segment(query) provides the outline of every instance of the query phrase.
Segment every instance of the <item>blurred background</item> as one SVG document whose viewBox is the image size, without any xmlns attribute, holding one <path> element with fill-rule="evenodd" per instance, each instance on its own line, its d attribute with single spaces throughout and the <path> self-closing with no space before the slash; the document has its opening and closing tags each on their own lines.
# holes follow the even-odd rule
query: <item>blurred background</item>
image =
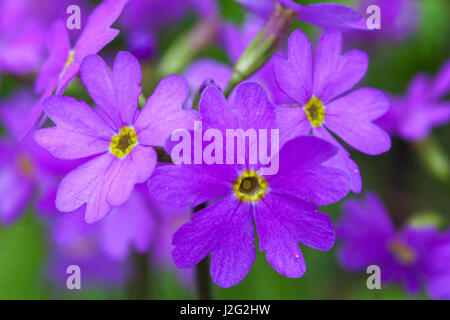
<svg viewBox="0 0 450 320">
<path fill-rule="evenodd" d="M 186 208 L 168 214 L 169 218 L 156 218 L 152 222 L 160 233 L 147 254 L 131 252 L 123 259 L 114 259 L 101 256 L 95 243 L 96 226 L 86 231 L 75 222 L 67 225 L 60 223 L 58 214 L 38 209 L 42 195 L 38 189 L 24 205 L 23 212 L 15 222 L 0 225 L 0 299 L 120 299 L 135 298 L 142 292 L 150 299 L 192 299 L 196 298 L 192 272 L 177 270 L 170 258 L 170 237 L 177 227 L 188 219 L 189 213 Z M 122 32 L 99 53 L 110 63 L 118 50 L 129 50 L 140 59 L 143 72 L 143 92 L 147 97 L 161 78 L 170 73 L 184 73 L 197 58 L 209 58 L 231 66 L 230 43 L 224 39 L 222 30 L 228 25 L 242 26 L 246 21 L 246 11 L 242 5 L 232 0 L 212 1 L 210 9 L 197 5 L 196 1 L 156 0 L 145 1 L 147 9 L 134 9 L 132 0 L 114 26 Z M 381 89 L 390 95 L 401 96 L 414 76 L 421 72 L 435 75 L 450 57 L 450 2 L 443 0 L 406 0 L 398 13 L 398 19 L 384 29 L 383 10 L 381 16 L 382 30 L 370 35 L 359 31 L 344 32 L 344 47 L 348 50 L 357 48 L 368 53 L 370 60 L 368 73 L 361 84 Z M 448 156 L 450 152 L 450 126 L 444 125 L 434 129 L 424 141 L 407 141 L 394 136 L 391 152 L 378 156 L 368 156 L 352 151 L 352 159 L 359 165 L 364 183 L 363 192 L 373 189 L 382 199 L 398 228 L 414 216 L 432 217 L 442 229 L 448 229 L 450 219 L 449 200 L 450 191 L 448 180 L 442 179 L 442 170 L 448 169 Z M 255 263 L 246 278 L 240 284 L 225 290 L 212 284 L 214 297 L 218 299 L 426 299 L 425 293 L 412 297 L 406 294 L 400 285 L 383 286 L 383 290 L 368 290 L 366 286 L 367 273 L 348 273 L 337 263 L 336 255 L 339 241 L 330 252 L 320 252 L 301 245 L 307 265 L 307 272 L 301 279 L 286 278 L 273 270 L 261 252 L 257 251 Z M 12 72 L 0 69 L 0 105 L 8 104 L 22 94 L 28 98 L 19 98 L 17 105 L 29 99 L 34 99 L 33 84 L 37 69 L 27 72 Z M 97 259 L 86 264 L 87 279 L 82 278 L 82 290 L 67 290 L 64 264 L 93 254 Z M 52 10 L 53 1 L 39 0 L 41 10 L 33 11 L 43 15 L 42 29 L 48 28 L 50 19 L 66 19 L 65 7 Z M 65 94 L 90 102 L 92 101 L 78 78 L 70 84 Z M 302 28 L 314 43 L 322 31 L 316 27 L 296 21 L 292 29 Z M 71 5 L 80 2 L 82 18 L 100 1 L 69 1 Z M 341 202 L 321 209 L 330 215 L 335 223 L 340 214 Z M 375 1 L 349 1 L 335 1 L 356 8 Z M 149 210 L 155 215 L 172 210 L 149 203 Z M 11 135 L 4 120 L 0 132 L 4 140 Z M 0 51 L 7 36 L 5 30 L 0 30 Z M 57 235 L 74 232 L 72 242 Z M 0 191 L 7 195 L 11 190 L 3 186 Z M 296 1 L 303 4 L 320 1 Z M 77 37 L 76 31 L 71 32 L 71 37 Z M 348 197 L 362 197 L 350 193 Z"/>
</svg>

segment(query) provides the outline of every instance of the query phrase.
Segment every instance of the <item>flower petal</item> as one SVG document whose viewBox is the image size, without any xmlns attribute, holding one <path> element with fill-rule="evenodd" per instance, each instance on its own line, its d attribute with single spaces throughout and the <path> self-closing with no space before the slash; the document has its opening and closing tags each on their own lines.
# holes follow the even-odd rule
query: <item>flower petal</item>
<svg viewBox="0 0 450 320">
<path fill-rule="evenodd" d="M 349 27 L 354 23 L 361 19 L 361 14 L 357 11 L 347 6 L 342 5 L 333 3 L 321 3 L 317 4 L 313 4 L 300 7 L 297 11 L 299 20 L 307 22 L 316 25 L 325 29 L 331 28 L 342 27 Z"/>
<path fill-rule="evenodd" d="M 135 116 L 138 110 L 139 97 L 142 89 L 140 85 L 142 78 L 142 72 L 138 60 L 128 52 L 122 52 L 117 53 L 113 67 L 112 78 L 115 91 L 116 103 L 117 108 L 120 110 L 121 119 L 123 124 L 131 124 L 135 120 Z"/>
<path fill-rule="evenodd" d="M 84 203 L 88 203 L 86 211 L 86 222 L 92 222 L 97 221 L 109 212 L 112 208 L 106 201 L 106 193 L 112 178 L 116 175 L 118 160 L 112 155 L 108 153 L 91 160 L 72 171 L 63 178 L 58 188 L 56 199 L 56 206 L 59 211 L 69 212 L 81 207 Z"/>
<path fill-rule="evenodd" d="M 162 166 L 156 169 L 152 177 L 149 182 L 149 188 L 152 195 L 156 198 L 167 204 L 174 204 L 181 207 L 189 204 L 195 206 L 222 196 L 229 194 L 232 189 L 232 183 L 237 178 L 237 174 L 234 168 L 229 165 L 219 165 L 213 164 L 211 165 L 178 165 Z"/>
<path fill-rule="evenodd" d="M 297 242 L 299 242 L 316 249 L 323 250 L 328 250 L 334 245 L 334 230 L 330 218 L 325 214 L 316 211 L 317 207 L 313 204 L 290 196 L 270 193 L 264 199 L 261 203 L 255 207 L 255 216 L 261 251 L 266 251 L 266 257 L 268 261 L 276 271 L 288 277 L 301 277 L 306 270 L 305 262 Z"/>
<path fill-rule="evenodd" d="M 194 122 L 198 117 L 197 112 L 193 110 L 183 110 L 182 107 L 189 93 L 189 87 L 183 77 L 178 75 L 171 75 L 161 80 L 154 92 L 148 99 L 143 108 L 134 125 L 138 133 L 138 139 L 141 144 L 156 146 L 164 146 L 166 140 L 174 130 L 183 128 L 191 131 L 194 127 Z"/>
<path fill-rule="evenodd" d="M 317 127 L 313 129 L 313 135 L 319 137 L 329 142 L 338 147 L 339 151 L 336 155 L 323 163 L 323 164 L 340 168 L 346 171 L 350 175 L 351 179 L 351 188 L 354 193 L 360 193 L 362 189 L 362 180 L 359 169 L 357 165 L 350 157 L 349 152 L 323 127 Z"/>
<path fill-rule="evenodd" d="M 185 224 L 174 234 L 172 242 L 175 247 L 172 254 L 175 264 L 180 268 L 191 268 L 204 258 L 211 252 L 220 247 L 221 243 L 228 235 L 228 223 L 240 204 L 237 200 L 230 197 L 227 197 L 218 201 L 195 214 L 192 218 L 194 220 Z"/>
<path fill-rule="evenodd" d="M 112 182 L 108 193 L 106 199 L 111 206 L 119 206 L 124 204 L 129 198 L 134 188 L 135 184 L 145 182 L 151 175 L 156 165 L 157 159 L 157 155 L 153 148 L 137 145 L 139 146 L 134 147 L 131 153 L 121 160 L 121 165 L 118 173 Z"/>
<path fill-rule="evenodd" d="M 73 98 L 65 96 L 51 96 L 43 103 L 43 109 L 52 121 L 60 128 L 86 135 L 103 139 L 108 140 L 112 137 L 114 133 L 94 111 L 87 104 L 82 101 L 78 101 Z"/>
<path fill-rule="evenodd" d="M 239 206 L 226 223 L 224 235 L 217 247 L 212 253 L 211 258 L 211 275 L 214 282 L 218 285 L 224 288 L 230 287 L 242 281 L 250 270 L 255 259 L 255 239 L 253 221 L 251 207 L 244 203 L 240 203 Z"/>
<path fill-rule="evenodd" d="M 353 50 L 341 55 L 342 39 L 341 33 L 335 30 L 331 30 L 323 33 L 320 39 L 316 50 L 314 72 L 313 94 L 322 100 L 326 104 L 332 99 L 349 90 L 361 80 L 367 71 L 368 65 L 368 57 L 363 51 Z"/>
<path fill-rule="evenodd" d="M 109 151 L 108 150 L 110 143 L 109 141 L 105 140 L 57 127 L 52 127 L 39 130 L 34 133 L 34 138 L 37 144 L 50 152 L 55 157 L 61 159 L 78 159 Z"/>
<path fill-rule="evenodd" d="M 115 91 L 112 72 L 101 57 L 97 55 L 90 55 L 84 58 L 80 68 L 80 76 L 89 94 L 96 104 L 100 108 L 110 117 L 115 126 L 115 132 L 123 125 L 120 115 L 120 111 L 116 103 Z"/>
<path fill-rule="evenodd" d="M 276 81 L 281 90 L 287 95 L 294 100 L 301 106 L 305 105 L 311 96 L 312 92 L 312 49 L 311 44 L 308 40 L 307 36 L 300 30 L 295 30 L 289 38 L 288 47 L 288 60 L 283 59 L 279 56 L 275 56 L 275 66 L 274 66 Z"/>
</svg>

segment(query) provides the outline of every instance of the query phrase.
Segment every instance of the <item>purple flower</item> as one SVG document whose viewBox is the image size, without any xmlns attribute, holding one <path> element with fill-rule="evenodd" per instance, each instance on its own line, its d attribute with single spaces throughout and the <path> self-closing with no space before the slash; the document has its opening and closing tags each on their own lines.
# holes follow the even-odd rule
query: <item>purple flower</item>
<svg viewBox="0 0 450 320">
<path fill-rule="evenodd" d="M 422 285 L 426 287 L 429 295 L 434 298 L 441 299 L 450 299 L 450 233 L 442 234 L 435 228 L 430 226 L 418 227 L 407 226 L 401 231 L 396 231 L 380 199 L 373 193 L 368 193 L 362 201 L 354 200 L 349 200 L 344 203 L 342 216 L 338 222 L 336 230 L 336 234 L 341 243 L 338 254 L 340 263 L 349 271 L 365 271 L 369 265 L 378 265 L 381 270 L 382 282 L 402 282 L 411 294 L 417 293 Z"/>
<path fill-rule="evenodd" d="M 101 241 L 102 222 L 97 224 L 87 224 L 83 218 L 83 210 L 79 209 L 69 214 L 53 216 L 46 223 L 50 232 L 51 242 L 50 255 L 48 263 L 48 277 L 61 286 L 65 286 L 68 275 L 66 271 L 68 266 L 75 265 L 79 266 L 81 270 L 83 279 L 82 285 L 93 286 L 106 285 L 117 285 L 126 280 L 127 270 L 128 266 L 125 261 L 114 258 L 106 251 L 105 251 Z M 132 211 L 125 212 L 113 212 L 111 216 L 118 214 L 133 215 Z"/>
<path fill-rule="evenodd" d="M 235 0 L 238 2 L 243 4 L 249 10 L 255 13 L 259 16 L 265 19 L 271 14 L 276 3 L 277 3 L 296 12 L 299 20 L 305 22 L 312 24 L 325 29 L 334 28 L 353 27 L 353 24 L 361 19 L 361 15 L 355 10 L 349 7 L 333 3 L 323 3 L 307 5 L 300 5 L 291 0 Z"/>
<path fill-rule="evenodd" d="M 88 55 L 97 53 L 117 36 L 120 31 L 110 27 L 118 17 L 128 0 L 105 0 L 94 10 L 88 18 L 85 26 L 80 36 L 73 47 L 71 46 L 68 31 L 64 21 L 56 21 L 49 30 L 47 36 L 47 44 L 49 56 L 43 64 L 36 79 L 35 86 L 35 91 L 42 94 L 41 99 L 35 104 L 30 113 L 24 127 L 23 134 L 27 134 L 42 114 L 42 102 L 53 93 L 57 95 L 62 94 L 72 79 L 78 74 L 82 60 Z"/>
<path fill-rule="evenodd" d="M 298 242 L 319 250 L 328 250 L 334 245 L 334 231 L 331 220 L 326 214 L 317 211 L 317 205 L 324 205 L 337 201 L 346 195 L 350 188 L 348 175 L 339 169 L 322 164 L 337 152 L 337 148 L 325 141 L 314 137 L 301 137 L 285 144 L 279 155 L 279 172 L 275 175 L 265 175 L 261 164 L 251 165 L 248 160 L 243 164 L 214 164 L 190 165 L 184 164 L 159 167 L 148 184 L 152 195 L 164 202 L 182 206 L 189 204 L 195 206 L 208 201 L 209 206 L 192 216 L 192 221 L 182 226 L 173 237 L 174 250 L 172 254 L 176 265 L 181 268 L 191 268 L 211 252 L 211 274 L 214 282 L 223 287 L 230 287 L 240 282 L 250 270 L 255 257 L 253 220 L 255 219 L 261 251 L 266 251 L 266 258 L 276 271 L 288 277 L 301 277 L 307 269 Z M 263 88 L 257 83 L 245 82 L 236 87 L 234 104 L 230 105 L 220 90 L 213 86 L 204 89 L 199 106 L 203 129 L 214 128 L 224 133 L 227 129 L 267 129 L 276 128 L 274 106 L 269 100 Z"/>
<path fill-rule="evenodd" d="M 140 84 L 142 75 L 138 61 L 128 52 L 119 52 L 115 60 L 112 72 L 99 56 L 91 55 L 85 58 L 81 65 L 81 78 L 91 97 L 99 108 L 95 111 L 84 102 L 65 96 L 53 96 L 46 100 L 43 106 L 45 112 L 57 126 L 36 131 L 34 135 L 35 141 L 58 159 L 76 159 L 96 156 L 67 175 L 60 184 L 56 199 L 56 208 L 64 212 L 73 211 L 86 203 L 86 222 L 94 222 L 102 218 L 115 207 L 123 205 L 128 199 L 136 184 L 145 182 L 151 175 L 156 164 L 157 156 L 152 146 L 163 146 L 167 137 L 177 128 L 193 128 L 193 122 L 197 115 L 196 111 L 180 109 L 188 94 L 187 84 L 182 77 L 175 75 L 164 78 L 144 105 L 142 111 L 138 110 L 138 101 L 141 90 Z"/>
<path fill-rule="evenodd" d="M 2 15 L 0 22 L 0 74 L 4 72 L 21 74 L 34 71 L 40 62 L 44 51 L 44 41 L 45 35 L 43 26 L 39 23 L 33 15 L 33 11 L 29 2 L 25 0 L 3 0 L 0 4 L 0 11 Z"/>
<path fill-rule="evenodd" d="M 406 93 L 403 97 L 395 97 L 391 99 L 391 107 L 388 113 L 387 113 L 376 122 L 392 135 L 395 135 L 407 140 L 418 140 L 425 139 L 430 133 L 433 128 L 446 124 L 450 118 L 450 101 L 441 101 L 450 91 L 450 61 L 447 61 L 435 78 L 431 80 L 426 74 L 418 74 L 412 81 Z"/>
<path fill-rule="evenodd" d="M 277 56 L 275 63 L 275 77 L 280 89 L 294 101 L 291 105 L 278 107 L 278 121 L 280 126 L 286 129 L 287 136 L 281 138 L 288 140 L 297 136 L 312 134 L 327 140 L 339 147 L 339 154 L 327 163 L 343 168 L 348 171 L 352 178 L 352 191 L 361 192 L 362 182 L 357 165 L 350 159 L 349 154 L 334 138 L 329 131 L 333 132 L 351 146 L 364 153 L 371 155 L 383 153 L 390 149 L 391 144 L 389 136 L 372 122 L 384 114 L 390 106 L 387 98 L 381 91 L 371 88 L 362 88 L 341 96 L 358 83 L 365 74 L 368 66 L 368 58 L 366 54 L 357 50 L 353 50 L 341 55 L 341 34 L 336 31 L 328 31 L 321 35 L 313 61 L 312 49 L 307 37 L 301 30 L 297 30 L 289 37 L 288 54 L 287 60 Z"/>
<path fill-rule="evenodd" d="M 65 174 L 73 168 L 74 162 L 63 163 L 59 160 L 53 158 L 48 152 L 43 150 L 29 137 L 18 143 L 17 140 L 20 133 L 20 124 L 32 100 L 31 94 L 23 92 L 0 102 L 0 118 L 6 129 L 8 136 L 0 139 L 0 223 L 8 225 L 14 222 L 21 216 L 32 197 L 33 193 L 38 195 L 38 201 L 45 196 L 46 190 L 56 183 L 58 176 Z"/>
</svg>

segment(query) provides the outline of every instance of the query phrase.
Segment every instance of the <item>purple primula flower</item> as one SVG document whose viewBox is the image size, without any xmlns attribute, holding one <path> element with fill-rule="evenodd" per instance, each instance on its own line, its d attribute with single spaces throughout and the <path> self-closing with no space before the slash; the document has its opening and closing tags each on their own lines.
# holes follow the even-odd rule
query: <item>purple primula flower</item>
<svg viewBox="0 0 450 320">
<path fill-rule="evenodd" d="M 433 80 L 424 74 L 417 75 L 412 81 L 404 97 L 393 97 L 391 100 L 391 108 L 384 116 L 377 121 L 379 125 L 391 134 L 395 135 L 407 140 L 418 140 L 425 139 L 430 133 L 433 128 L 443 125 L 449 122 L 450 118 L 450 101 L 441 101 L 450 91 L 450 59 L 444 65 Z"/>
<path fill-rule="evenodd" d="M 44 51 L 44 41 L 45 35 L 43 26 L 38 22 L 34 16 L 29 1 L 23 0 L 3 0 L 0 4 L 0 11 L 2 15 L 0 22 L 0 74 L 4 72 L 20 74 L 30 72 L 35 70 L 40 62 Z"/>
<path fill-rule="evenodd" d="M 163 146 L 167 138 L 173 130 L 180 128 L 192 129 L 197 115 L 195 111 L 181 109 L 189 91 L 186 82 L 181 76 L 175 75 L 164 78 L 144 105 L 142 111 L 138 110 L 138 102 L 141 91 L 140 83 L 142 75 L 138 60 L 126 52 L 119 52 L 115 60 L 112 72 L 98 55 L 90 55 L 84 59 L 81 66 L 81 78 L 90 95 L 99 108 L 95 111 L 82 101 L 64 96 L 52 96 L 44 104 L 44 111 L 57 126 L 39 130 L 33 135 L 38 144 L 48 150 L 54 157 L 62 159 L 75 159 L 96 156 L 70 173 L 63 179 L 59 187 L 56 199 L 56 206 L 58 210 L 66 212 L 75 210 L 86 203 L 86 222 L 95 222 L 110 212 L 113 207 L 123 205 L 128 199 L 136 184 L 145 182 L 152 173 L 157 161 L 157 156 L 152 146 Z"/>
<path fill-rule="evenodd" d="M 66 284 L 67 276 L 67 268 L 72 265 L 79 266 L 81 270 L 83 279 L 82 283 L 88 286 L 118 285 L 125 281 L 128 270 L 128 266 L 125 261 L 114 258 L 109 253 L 105 251 L 100 239 L 102 223 L 96 224 L 88 224 L 84 221 L 82 209 L 78 209 L 70 214 L 64 215 L 52 216 L 51 219 L 46 220 L 47 227 L 50 231 L 51 240 L 50 255 L 48 263 L 48 278 L 53 279 L 57 285 Z M 128 211 L 126 212 L 113 212 L 110 216 L 122 213 L 130 216 L 134 212 Z"/>
<path fill-rule="evenodd" d="M 277 3 L 296 12 L 299 20 L 305 22 L 312 24 L 325 29 L 334 28 L 353 27 L 353 24 L 361 19 L 361 14 L 350 7 L 334 3 L 323 3 L 307 5 L 300 5 L 291 0 L 235 0 L 246 6 L 246 8 L 264 19 L 265 19 L 273 12 L 275 4 Z"/>
<path fill-rule="evenodd" d="M 336 234 L 341 243 L 338 255 L 340 263 L 349 271 L 365 271 L 369 265 L 378 265 L 381 270 L 381 277 L 383 282 L 402 282 L 410 294 L 415 294 L 420 290 L 421 286 L 425 286 L 430 296 L 437 299 L 450 298 L 450 233 L 443 234 L 434 227 L 428 226 L 419 227 L 407 226 L 401 231 L 396 231 L 380 199 L 373 193 L 368 193 L 363 201 L 349 200 L 343 205 L 343 214 L 337 225 Z"/>
<path fill-rule="evenodd" d="M 48 152 L 43 150 L 29 137 L 23 140 L 19 143 L 17 142 L 20 131 L 20 124 L 33 98 L 28 92 L 23 92 L 5 100 L 0 102 L 0 119 L 3 123 L 9 136 L 0 139 L 0 224 L 10 224 L 19 219 L 32 198 L 33 193 L 38 195 L 39 199 L 44 196 L 46 189 L 55 184 L 59 176 L 68 172 L 73 168 L 74 164 L 72 161 L 66 163 L 52 157 Z"/>
<path fill-rule="evenodd" d="M 36 92 L 41 93 L 41 98 L 33 107 L 24 126 L 23 135 L 27 134 L 36 123 L 42 112 L 42 102 L 53 93 L 57 95 L 62 94 L 73 78 L 78 74 L 82 60 L 88 55 L 97 53 L 118 35 L 119 30 L 111 28 L 111 26 L 121 13 L 128 0 L 105 0 L 98 6 L 95 9 L 88 18 L 81 34 L 74 46 L 71 46 L 67 27 L 65 21 L 58 21 L 54 23 L 48 32 L 47 37 L 47 47 L 49 52 L 49 56 L 43 64 L 36 79 L 35 86 Z"/>
<path fill-rule="evenodd" d="M 313 137 L 300 137 L 285 144 L 279 155 L 279 172 L 275 175 L 266 175 L 262 164 L 251 165 L 247 159 L 244 164 L 209 164 L 192 165 L 184 164 L 159 167 L 148 184 L 152 195 L 164 202 L 181 206 L 189 205 L 195 206 L 208 201 L 210 205 L 192 216 L 192 221 L 182 226 L 173 236 L 173 259 L 179 268 L 191 268 L 211 252 L 211 274 L 214 282 L 223 287 L 229 287 L 241 282 L 251 268 L 255 257 L 253 220 L 255 219 L 261 251 L 266 251 L 266 258 L 276 271 L 288 277 L 301 277 L 307 269 L 298 242 L 319 250 L 328 250 L 334 245 L 334 229 L 330 218 L 317 210 L 317 205 L 325 205 L 337 201 L 346 195 L 350 187 L 349 177 L 343 170 L 323 165 L 338 149 L 326 141 Z M 213 86 L 204 89 L 199 106 L 203 129 L 215 128 L 225 135 L 226 129 L 276 129 L 274 106 L 263 89 L 258 83 L 244 82 L 237 86 L 232 106 L 228 103 L 220 90 Z"/>
<path fill-rule="evenodd" d="M 279 124 L 287 135 L 283 136 L 283 130 L 281 140 L 288 140 L 297 136 L 312 134 L 327 140 L 340 147 L 338 155 L 329 161 L 329 165 L 335 165 L 348 171 L 352 178 L 352 191 L 361 192 L 362 182 L 357 165 L 350 159 L 349 154 L 335 139 L 329 131 L 333 132 L 351 146 L 364 153 L 372 155 L 383 153 L 390 149 L 391 144 L 389 136 L 372 122 L 387 112 L 389 105 L 388 99 L 381 91 L 371 88 L 362 88 L 341 96 L 359 82 L 366 72 L 368 65 L 368 58 L 366 54 L 357 50 L 353 50 L 341 55 L 341 34 L 337 31 L 327 31 L 320 38 L 315 54 L 314 61 L 311 45 L 306 36 L 301 30 L 297 30 L 289 37 L 288 54 L 287 60 L 277 56 L 275 63 L 275 71 L 276 81 L 282 91 L 295 102 L 288 106 L 280 106 L 277 111 Z"/>
</svg>

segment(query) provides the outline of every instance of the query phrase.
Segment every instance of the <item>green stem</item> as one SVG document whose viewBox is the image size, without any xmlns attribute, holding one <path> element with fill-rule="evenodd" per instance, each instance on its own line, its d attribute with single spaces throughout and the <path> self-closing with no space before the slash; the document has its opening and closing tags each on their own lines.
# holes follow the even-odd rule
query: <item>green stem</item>
<svg viewBox="0 0 450 320">
<path fill-rule="evenodd" d="M 151 268 L 148 253 L 142 253 L 134 252 L 130 255 L 133 263 L 133 269 L 131 273 L 129 278 L 127 287 L 128 295 L 129 299 L 134 300 L 148 300 L 150 292 Z"/>
<path fill-rule="evenodd" d="M 211 282 L 210 277 L 210 259 L 208 255 L 200 262 L 195 266 L 195 274 L 197 297 L 200 300 L 211 300 L 212 298 Z M 193 214 L 207 207 L 207 203 L 205 203 L 192 208 L 192 214 Z"/>
</svg>

